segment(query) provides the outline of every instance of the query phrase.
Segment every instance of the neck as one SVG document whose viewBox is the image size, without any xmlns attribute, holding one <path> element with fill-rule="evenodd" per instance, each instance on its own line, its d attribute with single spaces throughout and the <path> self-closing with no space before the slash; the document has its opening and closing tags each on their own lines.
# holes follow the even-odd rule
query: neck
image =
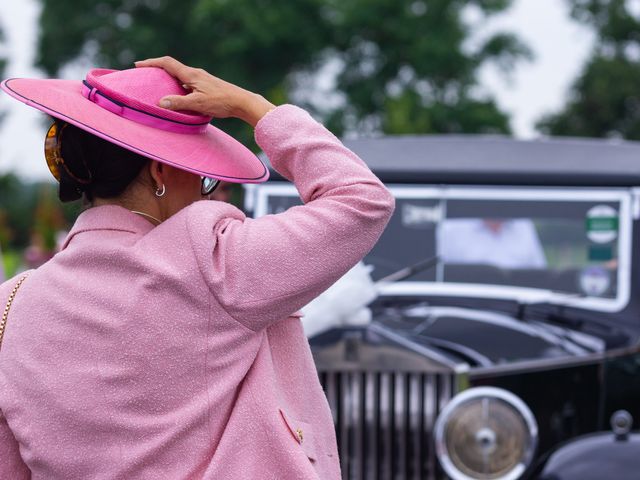
<svg viewBox="0 0 640 480">
<path fill-rule="evenodd" d="M 163 216 L 159 210 L 157 203 L 152 200 L 148 201 L 140 201 L 134 202 L 124 198 L 108 199 L 102 199 L 96 198 L 92 206 L 115 205 L 122 207 L 136 214 L 145 218 L 155 225 L 162 223 Z"/>
</svg>

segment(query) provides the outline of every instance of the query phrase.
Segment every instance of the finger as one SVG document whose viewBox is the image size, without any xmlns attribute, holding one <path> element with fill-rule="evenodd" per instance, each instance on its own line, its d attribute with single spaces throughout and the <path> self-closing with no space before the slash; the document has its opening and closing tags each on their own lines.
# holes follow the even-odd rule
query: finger
<svg viewBox="0 0 640 480">
<path fill-rule="evenodd" d="M 162 68 L 170 74 L 183 82 L 187 82 L 187 74 L 190 68 L 188 67 L 172 57 L 168 56 L 148 59 L 141 61 L 135 62 L 135 67 L 157 67 Z"/>
<path fill-rule="evenodd" d="M 195 100 L 191 94 L 183 96 L 179 95 L 172 95 L 163 97 L 160 101 L 159 104 L 161 107 L 172 110 L 193 110 L 195 105 Z"/>
</svg>

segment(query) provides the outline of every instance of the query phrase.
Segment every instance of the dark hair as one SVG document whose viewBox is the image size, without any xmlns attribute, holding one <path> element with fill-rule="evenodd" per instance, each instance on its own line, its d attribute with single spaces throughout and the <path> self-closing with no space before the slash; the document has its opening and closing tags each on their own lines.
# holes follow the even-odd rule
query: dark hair
<svg viewBox="0 0 640 480">
<path fill-rule="evenodd" d="M 85 201 L 91 202 L 96 198 L 113 198 L 122 194 L 149 161 L 147 158 L 116 145 L 61 120 L 55 119 L 58 127 L 60 146 L 60 153 L 66 168 L 60 168 L 59 198 L 63 202 L 68 202 L 80 199 L 84 195 Z"/>
</svg>

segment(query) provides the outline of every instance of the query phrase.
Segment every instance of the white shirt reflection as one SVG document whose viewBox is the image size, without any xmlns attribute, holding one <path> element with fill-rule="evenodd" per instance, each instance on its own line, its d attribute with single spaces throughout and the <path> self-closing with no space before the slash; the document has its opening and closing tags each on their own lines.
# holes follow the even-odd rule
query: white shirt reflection
<svg viewBox="0 0 640 480">
<path fill-rule="evenodd" d="M 446 263 L 473 264 L 485 264 L 507 269 L 528 268 L 545 268 L 547 264 L 543 249 L 533 222 L 528 218 L 503 220 L 466 218 L 464 219 L 447 219 L 442 222 L 439 233 L 439 250 L 441 259 Z"/>
</svg>

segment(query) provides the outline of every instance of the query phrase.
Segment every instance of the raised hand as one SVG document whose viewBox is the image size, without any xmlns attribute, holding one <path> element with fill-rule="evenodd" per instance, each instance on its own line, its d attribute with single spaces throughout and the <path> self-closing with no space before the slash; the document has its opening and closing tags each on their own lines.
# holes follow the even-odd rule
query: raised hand
<svg viewBox="0 0 640 480">
<path fill-rule="evenodd" d="M 169 56 L 156 58 L 135 62 L 136 67 L 157 67 L 162 68 L 181 82 L 186 89 L 191 90 L 189 94 L 183 96 L 179 95 L 166 96 L 160 100 L 160 106 L 172 110 L 188 110 L 219 118 L 235 117 L 240 119 L 254 127 L 263 116 L 276 107 L 260 95 L 249 91 L 212 75 L 202 69 L 190 67 Z"/>
</svg>

